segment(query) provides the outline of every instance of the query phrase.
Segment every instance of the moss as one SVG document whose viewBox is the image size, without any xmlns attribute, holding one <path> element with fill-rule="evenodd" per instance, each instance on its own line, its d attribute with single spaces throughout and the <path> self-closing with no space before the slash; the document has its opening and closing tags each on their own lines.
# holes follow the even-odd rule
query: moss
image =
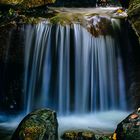
<svg viewBox="0 0 140 140">
<path fill-rule="evenodd" d="M 92 132 L 94 131 L 88 130 L 69 130 L 65 132 L 64 133 L 61 138 L 64 140 L 75 140 L 79 139 L 90 140 L 112 140 L 112 134 L 108 133 L 104 134 L 104 133 L 99 134 L 97 133 Z"/>
<path fill-rule="evenodd" d="M 128 12 L 129 20 L 132 26 L 132 27 L 136 33 L 137 37 L 138 35 L 139 41 L 140 43 L 140 0 L 130 0 L 129 9 L 128 7 Z"/>
<path fill-rule="evenodd" d="M 1 0 L 0 4 L 1 3 L 6 4 L 18 4 L 23 2 L 23 0 Z"/>
<path fill-rule="evenodd" d="M 50 22 L 53 24 L 58 24 L 65 25 L 75 23 L 75 22 L 82 23 L 83 20 L 84 22 L 84 18 L 82 14 L 78 14 L 77 12 L 77 14 L 67 13 L 60 13 L 55 16 L 51 18 L 50 17 Z"/>
<path fill-rule="evenodd" d="M 111 137 L 107 136 L 102 136 L 98 139 L 101 140 L 111 140 Z"/>
<path fill-rule="evenodd" d="M 140 34 L 140 21 L 138 21 L 134 22 L 135 29 L 136 27 L 137 29 Z"/>
<path fill-rule="evenodd" d="M 9 4 L 14 5 L 12 4 L 17 5 L 21 5 L 21 7 L 26 7 L 27 8 L 31 7 L 35 7 L 48 4 L 53 3 L 55 3 L 56 0 L 1 0 L 0 3 L 1 4 Z"/>
<path fill-rule="evenodd" d="M 74 140 L 81 139 L 90 140 L 94 140 L 95 139 L 95 135 L 94 132 L 87 130 L 71 130 L 64 132 L 64 134 L 62 135 L 62 139 L 67 140 Z"/>
<path fill-rule="evenodd" d="M 57 133 L 58 125 L 56 117 L 56 113 L 55 112 L 48 109 L 41 109 L 33 112 L 28 115 L 22 120 L 17 129 L 13 135 L 12 140 L 22 139 L 27 140 L 47 140 L 45 139 L 52 140 L 57 140 L 58 133 L 57 135 Z"/>
</svg>

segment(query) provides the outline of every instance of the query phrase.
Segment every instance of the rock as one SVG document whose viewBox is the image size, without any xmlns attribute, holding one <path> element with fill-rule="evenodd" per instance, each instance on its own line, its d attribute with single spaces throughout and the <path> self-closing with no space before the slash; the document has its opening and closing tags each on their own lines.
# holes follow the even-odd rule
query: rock
<svg viewBox="0 0 140 140">
<path fill-rule="evenodd" d="M 123 18 L 127 18 L 128 15 L 127 14 L 126 10 L 123 8 L 119 8 L 116 10 L 114 10 L 112 17 L 117 18 L 117 17 L 125 19 Z"/>
<path fill-rule="evenodd" d="M 62 134 L 62 139 L 65 140 L 96 140 L 94 132 L 87 130 L 72 130 L 64 132 L 63 136 Z"/>
<path fill-rule="evenodd" d="M 101 140 L 112 140 L 111 137 L 107 136 L 102 136 L 98 139 Z"/>
<path fill-rule="evenodd" d="M 112 134 L 108 135 L 100 134 L 95 134 L 95 136 L 96 140 L 112 140 Z"/>
<path fill-rule="evenodd" d="M 24 0 L 1 0 L 0 3 L 3 4 L 18 4 L 22 2 Z"/>
<path fill-rule="evenodd" d="M 131 23 L 132 27 L 135 31 L 137 36 L 138 36 L 139 40 L 140 43 L 140 0 L 130 0 L 128 11 L 128 15 L 130 23 Z"/>
<path fill-rule="evenodd" d="M 113 136 L 113 140 L 140 140 L 140 108 L 131 114 L 119 124 L 118 125 L 116 130 Z"/>
<path fill-rule="evenodd" d="M 14 133 L 11 140 L 58 140 L 58 121 L 57 123 L 56 113 L 54 111 L 47 109 L 41 109 L 33 112 L 28 115 L 23 119 Z"/>
<path fill-rule="evenodd" d="M 36 7 L 48 4 L 55 3 L 56 0 L 23 0 L 22 4 L 26 6 L 27 7 Z"/>
<path fill-rule="evenodd" d="M 15 4 L 21 5 L 27 7 L 35 7 L 44 5 L 52 3 L 55 3 L 56 0 L 1 0 L 0 3 L 1 4 L 6 4 L 17 5 Z"/>
</svg>

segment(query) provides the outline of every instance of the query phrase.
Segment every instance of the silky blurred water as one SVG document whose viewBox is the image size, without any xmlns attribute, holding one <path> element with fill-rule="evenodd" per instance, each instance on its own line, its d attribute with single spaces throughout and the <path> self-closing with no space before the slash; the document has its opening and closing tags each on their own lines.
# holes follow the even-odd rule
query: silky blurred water
<svg viewBox="0 0 140 140">
<path fill-rule="evenodd" d="M 49 107 L 57 111 L 59 115 L 78 114 L 82 114 L 93 113 L 97 111 L 122 110 L 126 110 L 126 100 L 125 81 L 123 65 L 120 50 L 120 41 L 115 38 L 120 29 L 118 25 L 120 24 L 119 20 L 115 19 L 110 19 L 110 23 L 112 27 L 113 33 L 109 35 L 101 35 L 97 37 L 92 36 L 88 31 L 79 24 L 68 25 L 64 26 L 60 25 L 52 25 L 47 22 L 42 22 L 35 26 L 27 26 L 25 30 L 26 31 L 25 56 L 25 76 L 24 88 L 25 112 L 29 112 L 37 108 L 45 107 Z M 96 18 L 93 20 L 97 20 Z"/>
</svg>

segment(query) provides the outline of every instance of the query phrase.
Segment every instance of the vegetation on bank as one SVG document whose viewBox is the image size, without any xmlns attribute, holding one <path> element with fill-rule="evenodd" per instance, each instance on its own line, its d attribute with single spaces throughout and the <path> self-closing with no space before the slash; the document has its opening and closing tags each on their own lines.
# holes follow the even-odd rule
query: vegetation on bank
<svg viewBox="0 0 140 140">
<path fill-rule="evenodd" d="M 1 2 L 0 3 L 3 4 L 18 5 L 18 6 L 27 8 L 30 7 L 35 7 L 48 4 L 55 3 L 56 0 L 1 0 Z"/>
<path fill-rule="evenodd" d="M 133 28 L 135 32 L 139 39 L 139 43 L 140 41 L 140 0 L 130 0 L 128 11 L 129 21 L 130 21 Z"/>
</svg>

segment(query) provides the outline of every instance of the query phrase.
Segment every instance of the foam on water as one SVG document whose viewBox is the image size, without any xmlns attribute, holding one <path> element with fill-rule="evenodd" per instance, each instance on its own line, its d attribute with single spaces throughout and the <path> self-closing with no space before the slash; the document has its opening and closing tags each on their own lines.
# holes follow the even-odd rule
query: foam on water
<svg viewBox="0 0 140 140">
<path fill-rule="evenodd" d="M 105 36 L 101 35 L 97 37 L 92 36 L 88 31 L 79 24 L 68 25 L 66 26 L 58 25 L 54 26 L 43 22 L 35 26 L 27 26 L 25 30 L 26 30 L 25 57 L 24 94 L 25 108 L 25 112 L 28 113 L 35 109 L 43 107 L 51 108 L 57 111 L 59 115 L 68 115 L 72 113 L 75 115 L 81 113 L 86 115 L 89 112 L 93 113 L 99 111 L 122 110 L 126 110 L 127 106 L 126 98 L 125 77 L 122 57 L 120 52 L 120 48 L 121 44 L 118 38 L 115 38 L 114 34 L 118 33 L 117 35 L 119 36 L 118 21 L 114 19 L 113 22 L 110 18 L 110 23 L 112 26 L 113 33 Z M 95 17 L 95 23 L 97 24 L 99 19 Z"/>
<path fill-rule="evenodd" d="M 129 113 L 128 112 L 116 111 L 109 111 L 105 112 L 102 112 L 83 115 L 71 115 L 63 117 L 63 116 L 58 117 L 59 127 L 59 133 L 62 133 L 67 130 L 84 129 L 92 130 L 95 131 L 99 130 L 100 131 L 106 131 L 113 132 L 117 126 L 117 124 L 127 117 Z"/>
<path fill-rule="evenodd" d="M 98 133 L 103 132 L 113 132 L 117 126 L 117 124 L 127 117 L 129 113 L 130 112 L 116 111 L 105 111 L 107 112 L 102 112 L 94 113 L 83 115 L 74 115 L 62 116 L 58 116 L 59 131 L 59 135 L 62 135 L 65 131 L 70 130 L 84 129 L 89 130 L 93 130 L 93 131 Z M 19 124 L 24 117 L 24 115 L 20 115 L 16 117 L 12 117 L 0 116 L 1 119 L 3 119 L 3 122 L 0 123 L 0 128 L 1 128 L 6 131 L 10 131 L 16 129 Z"/>
<path fill-rule="evenodd" d="M 23 115 L 13 116 L 0 116 L 0 120 L 1 120 L 0 124 L 0 128 L 3 128 L 7 130 L 12 130 L 16 128 L 24 117 L 26 115 L 21 114 Z"/>
</svg>

